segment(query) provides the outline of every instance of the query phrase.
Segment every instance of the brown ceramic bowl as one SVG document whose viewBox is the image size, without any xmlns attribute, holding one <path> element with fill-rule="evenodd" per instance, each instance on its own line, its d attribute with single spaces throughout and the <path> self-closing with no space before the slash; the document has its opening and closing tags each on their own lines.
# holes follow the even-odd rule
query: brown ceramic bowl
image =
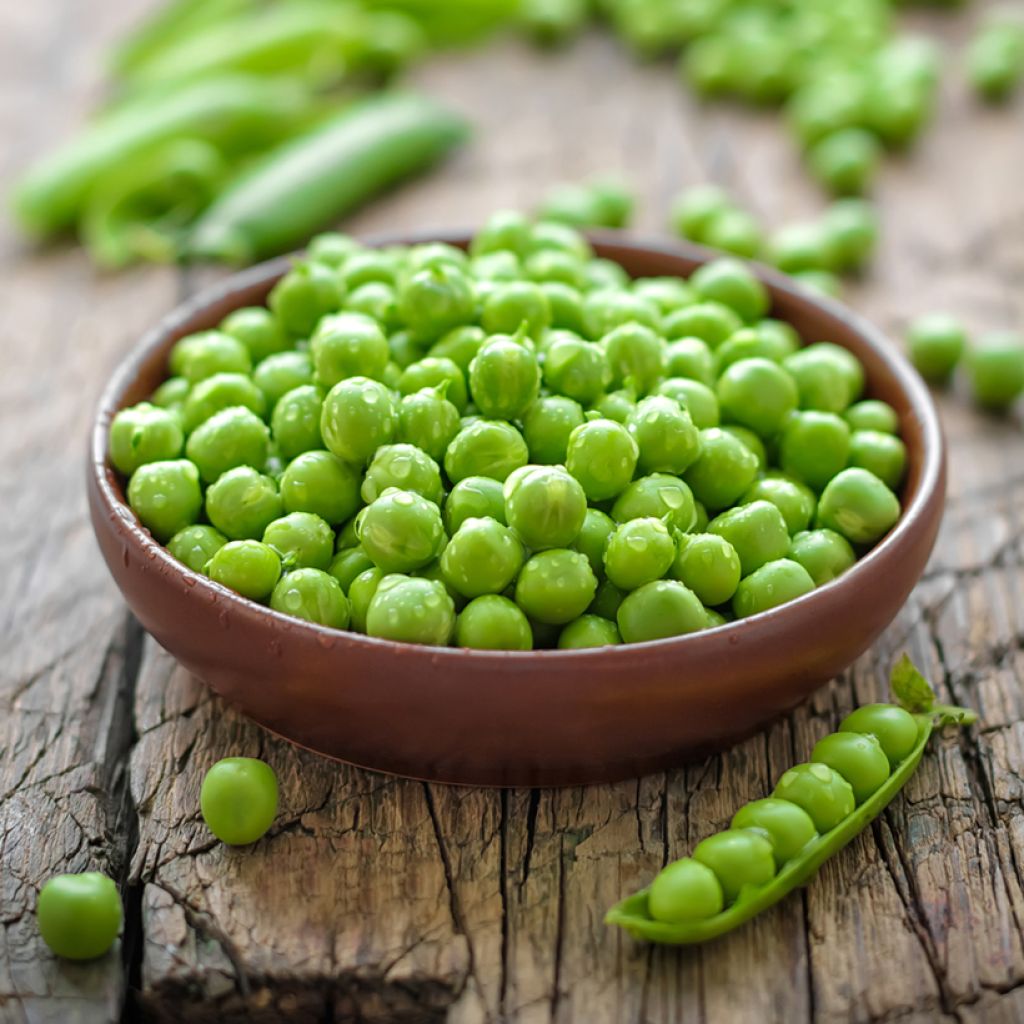
<svg viewBox="0 0 1024 1024">
<path fill-rule="evenodd" d="M 902 519 L 886 538 L 842 578 L 786 606 L 697 635 L 602 650 L 519 652 L 484 652 L 405 645 L 322 628 L 270 611 L 183 567 L 142 528 L 125 502 L 122 483 L 106 461 L 107 429 L 116 410 L 145 399 L 165 375 L 166 357 L 176 338 L 214 325 L 239 306 L 261 303 L 290 263 L 282 258 L 241 273 L 177 309 L 148 334 L 120 367 L 101 400 L 91 437 L 87 479 L 91 517 L 101 550 L 130 607 L 148 631 L 180 662 L 261 725 L 305 747 L 354 764 L 405 776 L 465 784 L 543 786 L 617 780 L 667 768 L 743 738 L 794 706 L 859 656 L 892 620 L 925 568 L 940 523 L 945 495 L 944 443 L 935 409 L 921 380 L 880 333 L 838 304 L 804 292 L 777 274 L 762 272 L 774 299 L 774 315 L 790 321 L 806 340 L 831 339 L 855 353 L 866 369 L 869 394 L 896 407 L 910 456 Z M 597 239 L 596 250 L 637 276 L 688 275 L 711 254 L 693 246 L 641 245 L 608 235 Z M 446 240 L 465 244 L 464 234 Z"/>
</svg>

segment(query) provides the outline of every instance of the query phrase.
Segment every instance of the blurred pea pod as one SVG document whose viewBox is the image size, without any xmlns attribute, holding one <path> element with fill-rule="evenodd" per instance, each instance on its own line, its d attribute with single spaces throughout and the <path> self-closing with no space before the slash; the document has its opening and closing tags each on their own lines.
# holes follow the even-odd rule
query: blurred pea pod
<svg viewBox="0 0 1024 1024">
<path fill-rule="evenodd" d="M 307 92 L 293 82 L 244 76 L 235 76 L 206 81 L 123 105 L 100 118 L 80 137 L 38 164 L 21 182 L 14 194 L 14 212 L 26 229 L 42 237 L 72 227 L 99 183 L 125 165 L 138 160 L 176 139 L 193 138 L 206 141 L 227 153 L 249 152 L 286 137 L 309 113 L 312 105 Z"/>
<path fill-rule="evenodd" d="M 212 200 L 229 173 L 229 165 L 215 147 L 208 143 L 192 139 L 171 141 L 140 160 L 130 162 L 109 175 L 97 188 L 87 203 L 80 222 L 81 238 L 98 265 L 110 268 L 121 267 L 140 259 L 162 262 L 174 261 L 184 230 Z"/>
<path fill-rule="evenodd" d="M 270 154 L 218 198 L 196 224 L 185 248 L 185 257 L 245 263 L 295 247 L 379 191 L 438 160 L 469 133 L 464 120 L 428 98 L 402 93 L 387 93 L 358 103 Z"/>
</svg>

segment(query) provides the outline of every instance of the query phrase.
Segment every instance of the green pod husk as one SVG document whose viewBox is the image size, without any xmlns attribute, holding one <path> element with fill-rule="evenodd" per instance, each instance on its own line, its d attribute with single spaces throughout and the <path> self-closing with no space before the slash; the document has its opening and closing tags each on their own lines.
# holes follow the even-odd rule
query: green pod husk
<svg viewBox="0 0 1024 1024">
<path fill-rule="evenodd" d="M 292 249 L 375 194 L 403 178 L 434 163 L 469 134 L 464 119 L 425 97 L 393 92 L 358 103 L 269 155 L 216 200 L 196 224 L 185 246 L 184 257 L 243 263 Z"/>
<path fill-rule="evenodd" d="M 311 102 L 305 90 L 293 82 L 246 76 L 232 76 L 203 82 L 124 105 L 99 118 L 78 138 L 32 168 L 16 189 L 12 208 L 24 228 L 39 236 L 48 236 L 73 226 L 97 185 L 127 164 L 141 159 L 175 139 L 189 138 L 209 142 L 222 151 L 236 153 L 265 147 L 294 131 L 296 122 L 307 113 Z"/>
</svg>

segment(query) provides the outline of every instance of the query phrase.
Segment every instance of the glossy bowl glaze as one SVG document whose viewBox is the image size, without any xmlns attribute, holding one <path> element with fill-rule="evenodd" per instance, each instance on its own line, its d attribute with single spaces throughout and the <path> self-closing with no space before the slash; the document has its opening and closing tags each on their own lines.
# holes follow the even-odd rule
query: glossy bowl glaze
<svg viewBox="0 0 1024 1024">
<path fill-rule="evenodd" d="M 261 303 L 290 263 L 283 258 L 238 274 L 176 310 L 148 334 L 120 366 L 102 398 L 89 441 L 88 494 L 93 527 L 107 563 L 134 614 L 163 647 L 222 696 L 264 727 L 314 751 L 361 766 L 405 776 L 462 784 L 545 786 L 617 780 L 667 768 L 740 740 L 794 706 L 859 656 L 892 620 L 924 570 L 939 528 L 945 493 L 945 454 L 940 425 L 927 389 L 889 341 L 839 304 L 803 291 L 778 274 L 760 271 L 773 296 L 773 314 L 792 323 L 806 341 L 829 340 L 849 348 L 865 365 L 869 394 L 895 406 L 910 456 L 902 519 L 889 535 L 840 579 L 780 608 L 699 634 L 630 646 L 580 651 L 488 652 L 406 645 L 323 628 L 270 611 L 185 568 L 151 537 L 125 503 L 122 482 L 106 460 L 108 425 L 118 409 L 145 399 L 164 377 L 167 353 L 180 336 L 214 326 L 237 307 Z M 620 262 L 633 276 L 688 275 L 713 254 L 693 246 L 643 245 L 606 234 L 595 239 L 597 254 Z M 467 234 L 444 239 L 465 245 Z"/>
</svg>

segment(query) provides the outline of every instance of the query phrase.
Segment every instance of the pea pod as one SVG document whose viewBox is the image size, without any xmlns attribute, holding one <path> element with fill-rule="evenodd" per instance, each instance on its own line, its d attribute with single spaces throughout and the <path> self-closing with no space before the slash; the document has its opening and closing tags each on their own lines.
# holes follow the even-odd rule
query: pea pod
<svg viewBox="0 0 1024 1024">
<path fill-rule="evenodd" d="M 393 93 L 360 102 L 271 154 L 218 199 L 197 222 L 186 248 L 186 256 L 242 263 L 287 250 L 304 242 L 318 229 L 334 221 L 377 192 L 439 159 L 468 134 L 464 120 L 429 99 L 409 94 Z"/>
<path fill-rule="evenodd" d="M 520 0 L 365 0 L 366 6 L 371 9 L 383 8 L 400 11 L 416 19 L 422 26 L 433 44 L 439 46 L 463 46 L 473 43 L 509 22 L 516 14 Z"/>
<path fill-rule="evenodd" d="M 42 237 L 71 227 L 98 183 L 133 161 L 141 159 L 175 139 L 192 138 L 206 141 L 225 151 L 247 150 L 281 138 L 294 130 L 294 123 L 309 107 L 308 95 L 294 83 L 243 76 L 231 76 L 203 82 L 121 107 L 102 117 L 79 139 L 62 148 L 31 170 L 15 192 L 14 211 L 26 228 Z"/>
<path fill-rule="evenodd" d="M 891 802 L 915 772 L 934 728 L 946 725 L 968 725 L 977 717 L 966 709 L 936 705 L 934 692 L 905 655 L 893 670 L 891 685 L 900 705 L 863 707 L 847 718 L 836 737 L 860 733 L 871 719 L 876 723 L 869 744 L 880 747 L 891 763 L 891 775 L 835 824 L 830 816 L 839 801 L 812 801 L 801 795 L 802 779 L 799 769 L 783 774 L 772 804 L 785 804 L 788 795 L 809 814 L 817 831 L 807 843 L 801 838 L 798 849 L 788 851 L 776 833 L 772 845 L 778 869 L 773 875 L 770 868 L 755 878 L 751 870 L 758 850 L 744 851 L 741 862 L 728 863 L 719 852 L 700 861 L 683 860 L 667 867 L 666 873 L 687 864 L 695 867 L 691 877 L 700 879 L 677 905 L 677 920 L 657 920 L 651 914 L 649 900 L 653 885 L 624 899 L 609 910 L 605 922 L 622 927 L 638 939 L 669 945 L 684 945 L 704 942 L 725 934 L 781 900 L 794 889 L 809 882 L 823 862 L 849 843 Z M 710 838 L 739 837 L 750 845 L 774 837 L 760 828 L 740 827 L 757 816 L 747 813 L 763 802 L 757 802 L 738 812 L 735 828 Z M 828 745 L 824 741 L 816 748 L 815 763 L 799 767 L 818 774 L 822 780 L 827 772 L 835 785 L 844 782 L 841 773 L 828 766 L 828 762 L 844 767 L 842 761 L 816 751 Z M 902 719 L 914 723 L 916 735 L 897 736 Z M 863 777 L 848 780 L 854 786 L 865 784 Z M 854 801 L 853 792 L 846 786 L 850 808 Z M 716 874 L 718 884 L 708 875 L 707 865 Z M 700 858 L 700 845 L 694 855 Z"/>
</svg>

